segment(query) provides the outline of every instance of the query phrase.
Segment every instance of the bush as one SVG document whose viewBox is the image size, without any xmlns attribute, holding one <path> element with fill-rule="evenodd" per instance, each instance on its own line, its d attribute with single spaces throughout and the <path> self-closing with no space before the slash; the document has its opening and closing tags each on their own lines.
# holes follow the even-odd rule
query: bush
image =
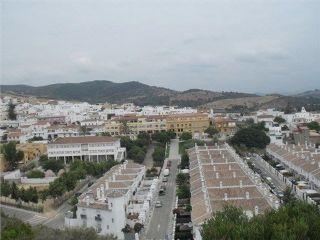
<svg viewBox="0 0 320 240">
<path fill-rule="evenodd" d="M 191 194 L 190 193 L 190 188 L 187 184 L 183 184 L 179 186 L 178 185 L 177 191 L 176 193 L 179 199 L 190 198 Z"/>
<path fill-rule="evenodd" d="M 43 162 L 40 162 L 41 166 L 46 170 L 50 169 L 51 170 L 56 173 L 61 169 L 62 169 L 64 168 L 64 164 L 62 160 L 49 159 Z"/>
<path fill-rule="evenodd" d="M 176 179 L 176 183 L 179 185 L 185 184 L 189 179 L 188 174 L 180 173 L 178 173 Z"/>
<path fill-rule="evenodd" d="M 189 157 L 187 153 L 183 153 L 181 159 L 181 161 L 180 168 L 183 169 L 189 168 Z"/>
<path fill-rule="evenodd" d="M 44 178 L 45 176 L 45 175 L 42 171 L 38 170 L 33 170 L 27 173 L 27 175 L 28 178 Z"/>
</svg>

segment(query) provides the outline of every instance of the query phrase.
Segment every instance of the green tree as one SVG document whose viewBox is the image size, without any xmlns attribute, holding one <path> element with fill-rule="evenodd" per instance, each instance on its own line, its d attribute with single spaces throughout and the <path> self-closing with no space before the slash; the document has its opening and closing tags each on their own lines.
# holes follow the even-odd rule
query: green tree
<svg viewBox="0 0 320 240">
<path fill-rule="evenodd" d="M 202 230 L 201 234 L 204 240 L 227 239 L 247 239 L 245 238 L 241 238 L 241 236 L 238 229 L 242 229 L 244 225 L 248 223 L 248 219 L 241 209 L 232 206 L 226 205 L 222 211 L 216 213 L 214 217 L 209 220 L 202 225 Z"/>
<path fill-rule="evenodd" d="M 202 231 L 201 233 L 204 240 L 225 239 L 249 239 L 266 240 L 305 239 L 319 239 L 320 229 L 320 211 L 317 206 L 300 201 L 295 201 L 288 204 L 284 204 L 277 210 L 268 210 L 263 214 L 257 215 L 249 219 L 245 214 L 241 208 L 237 208 L 233 206 L 225 206 L 223 210 L 220 212 L 215 213 L 214 217 L 205 222 L 202 226 Z"/>
<path fill-rule="evenodd" d="M 161 166 L 165 158 L 165 148 L 161 146 L 157 146 L 154 150 L 153 155 L 152 153 L 153 161 L 154 161 L 156 166 Z"/>
<path fill-rule="evenodd" d="M 176 182 L 178 185 L 182 185 L 182 184 L 186 183 L 186 182 L 188 179 L 188 174 L 180 173 L 178 173 L 176 177 Z"/>
<path fill-rule="evenodd" d="M 22 151 L 17 151 L 16 148 L 16 143 L 12 141 L 8 143 L 3 145 L 3 149 L 4 157 L 6 161 L 8 166 L 8 170 L 12 171 L 13 170 L 18 166 L 19 161 L 20 161 L 23 159 L 24 155 Z"/>
<path fill-rule="evenodd" d="M 2 230 L 1 231 L 1 239 L 6 240 L 23 240 L 29 240 L 34 239 L 34 234 L 30 225 L 22 222 L 21 220 L 14 218 L 9 218 L 4 221 L 4 223 L 2 222 L 3 226 L 4 225 Z M 0 219 L 3 220 L 3 218 Z"/>
<path fill-rule="evenodd" d="M 190 198 L 191 194 L 190 193 L 190 187 L 185 183 L 186 184 L 179 185 L 179 187 L 177 189 L 176 193 L 179 199 L 181 199 Z"/>
<path fill-rule="evenodd" d="M 0 192 L 2 197 L 3 196 L 7 197 L 9 196 L 11 191 L 10 188 L 10 184 L 6 181 L 5 181 L 1 182 Z"/>
<path fill-rule="evenodd" d="M 49 194 L 49 195 L 55 198 L 61 196 L 65 193 L 66 189 L 66 186 L 65 186 L 63 181 L 59 180 L 61 179 L 59 178 L 55 180 L 49 184 L 49 190 L 48 188 Z"/>
<path fill-rule="evenodd" d="M 285 204 L 291 204 L 295 202 L 297 200 L 293 191 L 292 192 L 292 188 L 288 187 L 287 187 L 284 192 L 283 195 L 282 199 L 281 199 L 284 205 Z"/>
<path fill-rule="evenodd" d="M 153 134 L 152 135 L 152 140 L 156 141 L 162 144 L 165 144 L 169 142 L 171 138 L 172 139 L 175 138 L 176 135 L 175 134 L 173 131 L 167 131 L 165 132 L 157 132 Z"/>
<path fill-rule="evenodd" d="M 20 197 L 20 192 L 15 182 L 14 181 L 11 185 L 10 192 L 12 200 L 13 199 L 18 200 Z"/>
<path fill-rule="evenodd" d="M 310 130 L 314 130 L 318 132 L 319 130 L 320 132 L 320 126 L 318 122 L 314 121 L 313 121 L 309 123 L 308 122 L 307 126 Z"/>
<path fill-rule="evenodd" d="M 61 169 L 65 168 L 64 167 L 64 165 L 63 161 L 59 160 L 51 159 L 46 160 L 48 161 L 42 162 L 40 163 L 42 167 L 46 170 L 50 169 L 51 170 L 56 173 Z"/>
<path fill-rule="evenodd" d="M 183 153 L 181 158 L 181 162 L 180 167 L 182 169 L 189 168 L 189 157 L 187 153 Z"/>
<path fill-rule="evenodd" d="M 259 129 L 248 127 L 250 128 L 244 128 L 239 130 L 231 139 L 231 143 L 234 145 L 239 146 L 243 145 L 249 148 L 258 148 L 262 149 L 266 147 L 266 145 L 270 143 L 270 139 L 265 133 L 265 132 Z"/>
<path fill-rule="evenodd" d="M 9 120 L 16 120 L 17 114 L 16 116 L 15 110 L 15 106 L 17 105 L 15 105 L 10 101 L 9 105 L 8 106 L 8 116 Z"/>
<path fill-rule="evenodd" d="M 128 153 L 128 157 L 139 163 L 142 163 L 144 161 L 145 153 L 143 149 L 141 147 L 137 146 L 133 146 L 129 151 Z"/>
<path fill-rule="evenodd" d="M 121 135 L 120 140 L 121 147 L 125 147 L 127 151 L 128 153 L 134 145 L 133 139 L 132 141 L 128 136 L 122 136 Z"/>
<path fill-rule="evenodd" d="M 44 178 L 45 176 L 45 174 L 41 171 L 36 169 L 36 170 L 29 171 L 27 174 L 27 177 L 30 178 Z"/>
<path fill-rule="evenodd" d="M 36 136 L 32 137 L 32 138 L 27 141 L 29 142 L 38 141 L 42 141 L 43 139 L 43 138 L 39 136 Z"/>
<path fill-rule="evenodd" d="M 44 190 L 39 191 L 39 196 L 42 202 L 46 201 L 47 197 L 48 199 L 49 194 L 49 190 L 48 189 L 44 189 Z"/>
<path fill-rule="evenodd" d="M 121 121 L 120 130 L 120 134 L 123 135 L 128 135 L 130 132 L 130 127 L 128 126 L 128 122 L 125 120 L 121 120 L 120 123 Z"/>
<path fill-rule="evenodd" d="M 134 227 L 134 231 L 137 233 L 139 233 L 142 229 L 144 227 L 143 224 L 139 223 L 135 223 Z"/>
<path fill-rule="evenodd" d="M 83 135 L 84 136 L 88 134 L 89 132 L 89 128 L 88 130 L 87 126 L 83 125 L 85 126 L 81 126 L 80 129 L 80 135 Z"/>
<path fill-rule="evenodd" d="M 210 136 L 208 137 L 213 137 L 215 135 L 219 132 L 214 126 L 210 126 L 205 130 L 205 134 L 206 133 Z"/>
<path fill-rule="evenodd" d="M 273 121 L 278 123 L 279 124 L 285 123 L 286 121 L 286 120 L 279 116 L 278 116 L 276 117 L 275 117 Z"/>
<path fill-rule="evenodd" d="M 192 139 L 192 134 L 189 132 L 183 132 L 180 137 L 181 140 L 186 141 L 190 139 Z"/>
</svg>

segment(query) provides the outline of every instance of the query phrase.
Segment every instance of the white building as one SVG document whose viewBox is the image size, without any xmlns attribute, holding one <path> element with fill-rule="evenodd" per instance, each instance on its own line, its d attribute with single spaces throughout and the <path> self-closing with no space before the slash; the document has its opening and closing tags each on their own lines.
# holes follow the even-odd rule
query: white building
<svg viewBox="0 0 320 240">
<path fill-rule="evenodd" d="M 119 239 L 124 239 L 124 234 L 121 230 L 128 224 L 131 228 L 136 223 L 146 224 L 148 219 L 150 209 L 154 201 L 157 194 L 157 179 L 151 180 L 144 180 L 145 170 L 145 166 L 126 161 L 124 163 L 113 167 L 84 193 L 79 197 L 77 207 L 76 218 L 65 217 L 65 225 L 68 227 L 92 227 L 101 235 L 113 234 Z"/>
<path fill-rule="evenodd" d="M 74 137 L 58 138 L 53 142 L 48 144 L 48 148 L 47 149 L 49 158 L 63 158 L 66 163 L 69 160 L 79 159 L 83 160 L 92 161 L 114 160 L 119 161 L 124 160 L 126 148 L 121 148 L 120 141 L 121 140 L 106 136 L 83 136 L 81 137 Z"/>
</svg>

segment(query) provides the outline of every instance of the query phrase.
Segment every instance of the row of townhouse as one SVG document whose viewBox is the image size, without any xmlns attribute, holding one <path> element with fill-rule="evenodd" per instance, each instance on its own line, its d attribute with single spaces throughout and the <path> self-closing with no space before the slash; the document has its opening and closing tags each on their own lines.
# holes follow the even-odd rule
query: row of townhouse
<svg viewBox="0 0 320 240">
<path fill-rule="evenodd" d="M 320 188 L 320 149 L 314 147 L 314 145 L 308 144 L 297 145 L 293 144 L 278 145 L 274 144 L 269 144 L 266 149 L 266 153 L 271 157 L 285 165 L 287 167 L 303 177 L 308 180 L 312 189 L 316 188 Z"/>
<path fill-rule="evenodd" d="M 206 146 L 197 146 L 187 151 L 190 159 L 190 171 L 189 169 L 190 179 L 191 203 L 192 208 L 191 217 L 194 228 L 193 227 L 195 239 L 201 239 L 201 225 L 218 211 L 222 211 L 224 206 L 227 204 L 242 208 L 245 214 L 249 217 L 262 213 L 268 209 L 276 208 L 280 205 L 276 197 L 270 194 L 268 187 L 264 185 L 261 181 L 248 167 L 229 145 L 225 144 L 224 145 Z"/>
<path fill-rule="evenodd" d="M 129 225 L 132 229 L 137 222 L 143 225 L 147 224 L 149 216 L 157 194 L 158 179 L 148 180 L 144 179 L 145 175 L 145 166 L 126 161 L 123 164 L 114 166 L 104 176 L 99 179 L 87 190 L 78 198 L 76 217 L 66 216 L 64 224 L 68 227 L 92 227 L 101 235 L 112 234 L 119 239 L 125 239 L 125 234 L 122 229 Z"/>
</svg>

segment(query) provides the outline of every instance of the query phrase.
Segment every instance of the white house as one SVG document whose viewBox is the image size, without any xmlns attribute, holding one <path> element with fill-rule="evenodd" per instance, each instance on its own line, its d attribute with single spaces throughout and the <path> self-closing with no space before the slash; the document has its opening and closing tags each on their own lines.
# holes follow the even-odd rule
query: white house
<svg viewBox="0 0 320 240">
<path fill-rule="evenodd" d="M 157 194 L 157 179 L 150 184 L 147 189 L 144 178 L 145 172 L 145 166 L 126 161 L 123 164 L 114 166 L 102 177 L 85 192 L 79 196 L 77 207 L 76 218 L 68 217 L 65 218 L 65 225 L 68 227 L 92 227 L 101 235 L 112 234 L 119 239 L 124 239 L 124 234 L 121 230 L 128 224 L 132 227 L 137 223 L 145 224 L 147 215 L 149 217 L 149 210 Z M 139 206 L 139 200 L 141 203 Z"/>
<path fill-rule="evenodd" d="M 118 139 L 107 136 L 82 136 L 80 137 L 72 137 L 58 138 L 53 142 L 48 144 L 47 150 L 49 158 L 63 158 L 65 162 L 69 160 L 73 160 L 77 158 L 82 160 L 93 161 L 113 160 L 120 161 L 125 158 L 125 153 L 126 149 L 120 146 L 120 140 Z"/>
</svg>

